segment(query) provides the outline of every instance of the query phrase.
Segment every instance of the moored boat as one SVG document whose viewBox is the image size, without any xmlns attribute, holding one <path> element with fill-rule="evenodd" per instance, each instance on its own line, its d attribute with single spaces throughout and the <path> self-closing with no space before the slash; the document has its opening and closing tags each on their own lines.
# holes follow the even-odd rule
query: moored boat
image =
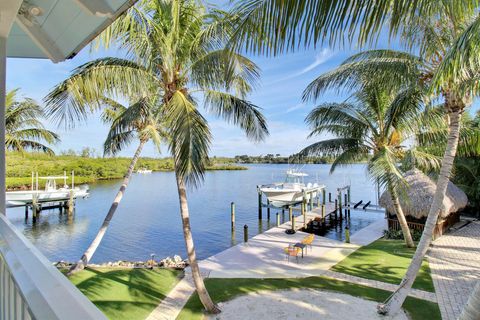
<svg viewBox="0 0 480 320">
<path fill-rule="evenodd" d="M 277 206 L 283 206 L 296 203 L 303 201 L 304 197 L 308 202 L 311 197 L 316 197 L 319 191 L 325 187 L 316 183 L 311 183 L 305 184 L 304 179 L 309 174 L 292 169 L 286 171 L 286 175 L 285 182 L 259 186 L 259 190 L 265 195 L 272 205 Z"/>
<path fill-rule="evenodd" d="M 33 175 L 32 178 L 32 186 L 31 190 L 13 191 L 6 192 L 6 198 L 7 206 L 11 207 L 14 206 L 23 206 L 31 204 L 35 201 L 39 203 L 44 202 L 64 201 L 69 200 L 71 196 L 75 199 L 79 197 L 81 198 L 85 198 L 89 196 L 89 189 L 88 185 L 83 185 L 79 187 L 74 187 L 73 182 L 71 187 L 67 185 L 66 180 L 69 178 L 65 175 L 63 176 L 55 176 L 37 177 L 35 190 L 33 184 Z M 38 179 L 46 180 L 46 181 L 44 190 L 39 190 L 38 185 Z M 64 179 L 64 186 L 57 188 L 56 180 L 60 179 Z"/>
</svg>

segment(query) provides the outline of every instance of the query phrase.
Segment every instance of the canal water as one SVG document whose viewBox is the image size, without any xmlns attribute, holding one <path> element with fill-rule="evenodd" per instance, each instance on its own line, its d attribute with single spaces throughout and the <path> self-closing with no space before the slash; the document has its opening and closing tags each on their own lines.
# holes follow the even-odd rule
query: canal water
<svg viewBox="0 0 480 320">
<path fill-rule="evenodd" d="M 152 252 L 161 258 L 177 254 L 186 257 L 174 174 L 170 172 L 157 172 L 150 174 L 135 174 L 100 246 L 91 262 L 126 260 L 147 260 Z M 206 173 L 204 182 L 199 188 L 188 190 L 192 229 L 198 257 L 202 259 L 222 251 L 243 240 L 243 226 L 248 224 L 250 237 L 275 226 L 276 209 L 271 211 L 271 221 L 267 220 L 265 208 L 262 221 L 258 220 L 257 194 L 256 185 L 283 181 L 288 165 L 257 164 L 248 166 L 249 170 L 233 171 L 210 171 Z M 23 208 L 7 209 L 7 215 L 12 223 L 52 261 L 66 260 L 73 261 L 78 259 L 95 235 L 120 185 L 120 180 L 95 183 L 90 185 L 90 198 L 78 200 L 75 214 L 70 218 L 66 215 L 59 215 L 58 209 L 43 211 L 36 223 L 32 223 L 31 219 L 25 221 Z M 338 169 L 333 175 L 329 174 L 330 165 L 305 165 L 301 170 L 309 174 L 305 182 L 318 182 L 327 186 L 327 193 L 331 191 L 334 198 L 336 188 L 350 183 L 352 202 L 362 201 L 376 203 L 376 188 L 366 174 L 366 167 L 362 163 Z M 383 217 L 382 213 L 352 211 L 350 229 L 352 233 Z M 345 223 L 327 232 L 326 237 L 343 240 Z M 236 205 L 236 229 L 232 238 L 230 224 L 230 204 L 233 200 Z"/>
</svg>

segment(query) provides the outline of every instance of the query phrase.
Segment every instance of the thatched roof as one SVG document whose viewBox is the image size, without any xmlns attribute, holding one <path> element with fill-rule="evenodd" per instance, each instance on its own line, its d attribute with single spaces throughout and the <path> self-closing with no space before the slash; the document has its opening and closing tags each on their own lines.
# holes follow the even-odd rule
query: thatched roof
<svg viewBox="0 0 480 320">
<path fill-rule="evenodd" d="M 399 193 L 400 203 L 405 215 L 419 219 L 427 216 L 433 199 L 436 188 L 436 183 L 420 171 L 416 169 L 407 172 L 404 177 L 409 187 L 404 191 Z M 466 206 L 468 201 L 466 194 L 451 182 L 449 182 L 445 199 L 444 198 L 442 209 L 440 213 L 440 218 L 445 218 L 450 214 L 458 211 Z M 389 191 L 385 191 L 380 198 L 379 204 L 389 212 L 395 213 Z"/>
</svg>

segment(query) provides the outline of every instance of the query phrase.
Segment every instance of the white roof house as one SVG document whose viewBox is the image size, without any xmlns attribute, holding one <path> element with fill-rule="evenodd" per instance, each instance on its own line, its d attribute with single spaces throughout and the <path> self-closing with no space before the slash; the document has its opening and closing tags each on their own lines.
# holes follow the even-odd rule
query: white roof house
<svg viewBox="0 0 480 320">
<path fill-rule="evenodd" d="M 135 0 L 0 0 L 0 144 L 5 144 L 6 57 L 44 58 L 59 62 L 73 57 L 127 9 L 137 1 Z M 5 216 L 5 149 L 3 146 L 0 150 L 0 295 L 0 319 L 105 319 L 104 315 L 78 290 L 30 243 L 11 224 Z"/>
</svg>

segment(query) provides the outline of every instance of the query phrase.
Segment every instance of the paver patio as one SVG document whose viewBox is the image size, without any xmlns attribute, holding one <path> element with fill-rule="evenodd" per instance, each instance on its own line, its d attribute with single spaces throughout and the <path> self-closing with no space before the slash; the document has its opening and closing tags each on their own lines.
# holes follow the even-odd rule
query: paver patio
<svg viewBox="0 0 480 320">
<path fill-rule="evenodd" d="M 480 221 L 474 221 L 458 230 L 445 235 L 433 242 L 433 245 L 429 252 L 428 257 L 438 302 L 443 320 L 453 320 L 458 318 L 467 301 L 477 281 L 480 281 Z"/>
</svg>

